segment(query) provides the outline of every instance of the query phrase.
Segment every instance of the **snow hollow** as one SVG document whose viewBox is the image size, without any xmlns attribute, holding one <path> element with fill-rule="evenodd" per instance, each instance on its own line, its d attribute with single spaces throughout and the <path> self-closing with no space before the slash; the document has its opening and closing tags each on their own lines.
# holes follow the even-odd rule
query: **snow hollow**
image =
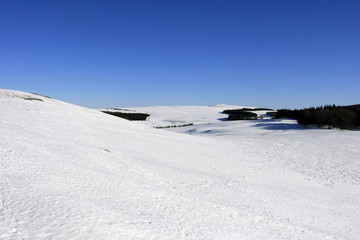
<svg viewBox="0 0 360 240">
<path fill-rule="evenodd" d="M 43 96 L 13 90 L 0 90 L 0 239 L 360 239 L 360 132 L 304 128 L 292 120 L 260 120 L 227 122 L 220 112 L 226 109 L 239 106 L 218 105 L 209 107 L 158 107 L 138 108 L 134 110 L 151 114 L 147 122 L 132 122 L 94 110 L 73 105 Z M 194 125 L 179 128 L 157 129 L 153 127 L 191 123 Z"/>
</svg>

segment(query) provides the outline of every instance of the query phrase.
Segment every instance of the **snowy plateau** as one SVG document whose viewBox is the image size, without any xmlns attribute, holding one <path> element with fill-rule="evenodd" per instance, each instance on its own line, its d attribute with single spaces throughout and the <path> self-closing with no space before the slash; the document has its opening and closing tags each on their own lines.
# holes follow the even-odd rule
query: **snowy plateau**
<svg viewBox="0 0 360 240">
<path fill-rule="evenodd" d="M 227 122 L 222 110 L 241 107 L 224 105 L 175 107 L 148 107 L 132 109 L 138 112 L 145 112 L 151 115 L 145 122 L 131 122 L 99 111 L 70 104 L 43 96 L 13 90 L 0 90 L 0 239 L 200 239 L 235 239 L 360 239 L 360 131 L 347 131 L 299 127 L 295 120 L 278 120 L 268 119 Z M 194 124 L 184 127 L 157 129 L 153 127 L 186 124 Z"/>
</svg>

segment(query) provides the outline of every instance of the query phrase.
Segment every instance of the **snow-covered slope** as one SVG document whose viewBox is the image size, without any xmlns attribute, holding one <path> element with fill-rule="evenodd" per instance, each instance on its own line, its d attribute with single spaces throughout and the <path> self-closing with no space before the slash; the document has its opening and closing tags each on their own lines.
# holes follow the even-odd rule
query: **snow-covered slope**
<svg viewBox="0 0 360 240">
<path fill-rule="evenodd" d="M 228 123 L 217 120 L 207 126 L 205 120 L 201 124 L 188 127 L 181 131 L 196 135 L 182 134 L 153 128 L 141 122 L 131 122 L 93 110 L 84 108 L 41 96 L 16 91 L 0 90 L 0 239 L 360 239 L 360 132 L 303 129 L 290 121 L 272 122 L 268 120 L 253 122 L 248 121 Z"/>
</svg>

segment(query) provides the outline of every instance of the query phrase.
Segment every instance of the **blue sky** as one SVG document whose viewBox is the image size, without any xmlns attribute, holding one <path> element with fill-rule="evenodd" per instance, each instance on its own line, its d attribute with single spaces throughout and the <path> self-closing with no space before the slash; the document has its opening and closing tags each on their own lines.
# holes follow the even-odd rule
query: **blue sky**
<svg viewBox="0 0 360 240">
<path fill-rule="evenodd" d="M 195 1 L 178 1 L 174 0 L 160 1 L 64 1 L 2 1 L 0 3 L 0 88 L 13 89 L 39 93 L 79 105 L 96 108 L 105 107 L 125 107 L 159 105 L 210 105 L 219 103 L 278 108 L 296 108 L 327 104 L 360 104 L 360 0 L 299 0 Z"/>
</svg>

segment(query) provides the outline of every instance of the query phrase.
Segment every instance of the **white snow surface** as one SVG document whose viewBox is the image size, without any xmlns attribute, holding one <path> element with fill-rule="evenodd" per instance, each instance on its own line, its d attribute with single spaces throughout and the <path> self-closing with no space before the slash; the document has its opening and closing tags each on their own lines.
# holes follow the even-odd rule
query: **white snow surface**
<svg viewBox="0 0 360 240">
<path fill-rule="evenodd" d="M 13 90 L 0 90 L 0 239 L 360 239 L 360 132 L 322 129 L 302 128 L 292 120 L 222 121 L 225 116 L 219 112 L 232 106 L 223 105 L 210 107 L 156 107 L 140 108 L 135 110 L 152 114 L 147 122 L 132 122 L 94 110 L 73 105 L 38 95 Z M 182 128 L 156 129 L 151 126 L 178 124 L 190 122 L 195 125 Z"/>
</svg>

